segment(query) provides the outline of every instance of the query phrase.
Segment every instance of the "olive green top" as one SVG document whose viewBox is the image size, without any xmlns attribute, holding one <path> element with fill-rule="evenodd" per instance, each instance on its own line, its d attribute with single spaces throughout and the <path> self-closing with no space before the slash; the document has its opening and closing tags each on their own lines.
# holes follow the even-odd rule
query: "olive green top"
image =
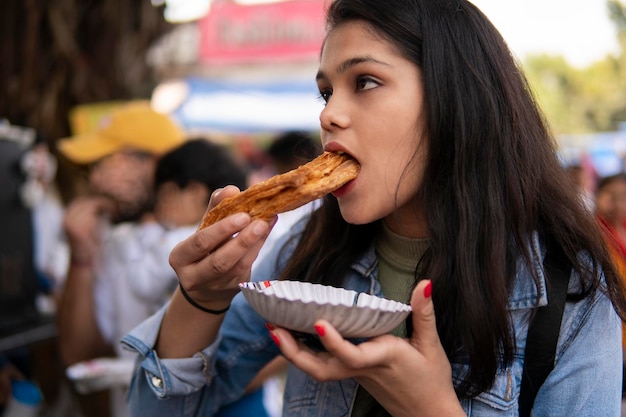
<svg viewBox="0 0 626 417">
<path fill-rule="evenodd" d="M 416 280 L 416 269 L 420 260 L 429 247 L 429 238 L 409 238 L 401 236 L 393 232 L 384 225 L 377 238 L 375 248 L 378 260 L 378 278 L 385 298 L 409 304 L 411 296 Z M 364 417 L 374 406 L 380 410 L 375 416 L 390 416 L 386 412 L 366 390 L 359 385 L 351 417 Z M 389 333 L 401 337 L 406 337 L 406 324 L 405 321 Z"/>
</svg>

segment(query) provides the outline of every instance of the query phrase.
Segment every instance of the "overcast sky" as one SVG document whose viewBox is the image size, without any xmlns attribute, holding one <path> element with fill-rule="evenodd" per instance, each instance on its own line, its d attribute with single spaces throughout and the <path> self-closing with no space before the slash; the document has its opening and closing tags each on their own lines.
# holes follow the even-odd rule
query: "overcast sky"
<svg viewBox="0 0 626 417">
<path fill-rule="evenodd" d="M 485 13 L 500 31 L 513 51 L 522 59 L 527 53 L 545 52 L 564 55 L 571 64 L 578 66 L 585 66 L 594 61 L 603 58 L 606 54 L 618 51 L 615 26 L 609 18 L 606 0 L 470 0 Z"/>
</svg>

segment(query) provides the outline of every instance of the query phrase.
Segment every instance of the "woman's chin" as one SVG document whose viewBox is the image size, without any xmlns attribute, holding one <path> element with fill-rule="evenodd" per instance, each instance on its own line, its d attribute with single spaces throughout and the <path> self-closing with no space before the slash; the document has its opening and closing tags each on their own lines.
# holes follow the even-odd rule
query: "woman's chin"
<svg viewBox="0 0 626 417">
<path fill-rule="evenodd" d="M 359 210 L 354 210 L 342 207 L 340 203 L 340 211 L 343 218 L 347 223 L 355 225 L 360 225 L 370 223 L 376 220 L 364 215 L 365 213 Z"/>
</svg>

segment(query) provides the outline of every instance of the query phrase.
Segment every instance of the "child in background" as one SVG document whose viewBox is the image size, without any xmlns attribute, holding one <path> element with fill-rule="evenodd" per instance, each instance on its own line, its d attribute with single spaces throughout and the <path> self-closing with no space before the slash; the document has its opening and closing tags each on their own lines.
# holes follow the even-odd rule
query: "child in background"
<svg viewBox="0 0 626 417">
<path fill-rule="evenodd" d="M 102 273 L 109 281 L 105 298 L 109 308 L 100 311 L 98 322 L 106 340 L 111 342 L 117 358 L 112 366 L 108 366 L 102 378 L 107 380 L 105 385 L 113 387 L 116 397 L 124 398 L 117 392 L 131 380 L 127 370 L 133 369 L 134 355 L 123 349 L 119 341 L 124 334 L 157 311 L 170 297 L 178 282 L 175 274 L 168 261 L 169 254 L 176 243 L 190 235 L 195 231 L 206 209 L 210 194 L 216 189 L 233 183 L 242 189 L 246 189 L 246 173 L 227 148 L 204 139 L 190 139 L 159 158 L 154 171 L 154 207 L 151 214 L 152 218 L 139 223 L 125 223 L 120 225 L 111 233 L 109 247 L 112 251 L 111 261 L 102 266 L 106 270 Z M 112 401 L 116 416 L 128 415 L 123 401 Z M 250 395 L 241 400 L 249 404 L 254 401 Z M 256 404 L 260 404 L 262 396 L 262 390 L 257 395 Z"/>
<path fill-rule="evenodd" d="M 134 315 L 120 315 L 121 330 L 129 331 L 132 327 L 155 312 L 165 304 L 178 284 L 177 276 L 169 264 L 169 253 L 177 243 L 195 232 L 206 210 L 211 193 L 229 184 L 234 184 L 242 190 L 246 188 L 246 172 L 233 156 L 228 148 L 203 139 L 191 139 L 182 145 L 166 154 L 158 161 L 155 174 L 155 187 L 156 195 L 154 209 L 155 222 L 144 228 L 143 238 L 141 242 L 120 242 L 119 255 L 128 257 L 128 282 L 128 290 L 121 288 L 117 291 L 119 297 L 129 296 L 135 298 L 135 303 L 124 303 L 136 307 Z M 220 408 L 218 417 L 239 417 L 244 416 L 267 417 L 264 401 L 263 381 L 259 381 L 249 392 L 238 401 Z M 123 351 L 118 343 L 118 354 L 129 357 L 129 351 Z"/>
<path fill-rule="evenodd" d="M 155 175 L 155 186 L 156 194 L 154 212 L 156 222 L 152 224 L 139 245 L 133 245 L 130 241 L 120 247 L 119 255 L 127 257 L 132 268 L 128 283 L 132 296 L 137 298 L 138 303 L 146 307 L 142 319 L 157 311 L 170 297 L 178 282 L 175 274 L 168 262 L 169 253 L 176 243 L 192 234 L 198 226 L 206 209 L 211 192 L 228 184 L 234 184 L 242 190 L 246 188 L 246 173 L 230 153 L 229 149 L 204 139 L 192 139 L 162 157 L 157 164 Z M 123 327 L 128 331 L 139 322 L 133 317 L 133 323 Z"/>
</svg>

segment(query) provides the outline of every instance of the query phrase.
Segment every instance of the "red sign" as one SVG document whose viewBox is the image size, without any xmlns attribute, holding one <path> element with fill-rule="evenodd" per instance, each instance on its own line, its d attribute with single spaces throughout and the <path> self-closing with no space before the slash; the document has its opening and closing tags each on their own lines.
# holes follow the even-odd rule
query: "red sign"
<svg viewBox="0 0 626 417">
<path fill-rule="evenodd" d="M 236 63 L 265 61 L 315 59 L 319 54 L 325 34 L 325 4 L 328 0 L 292 0 L 283 2 L 252 5 L 240 5 L 232 1 L 214 2 L 207 16 L 200 21 L 200 60 L 213 63 Z"/>
</svg>

